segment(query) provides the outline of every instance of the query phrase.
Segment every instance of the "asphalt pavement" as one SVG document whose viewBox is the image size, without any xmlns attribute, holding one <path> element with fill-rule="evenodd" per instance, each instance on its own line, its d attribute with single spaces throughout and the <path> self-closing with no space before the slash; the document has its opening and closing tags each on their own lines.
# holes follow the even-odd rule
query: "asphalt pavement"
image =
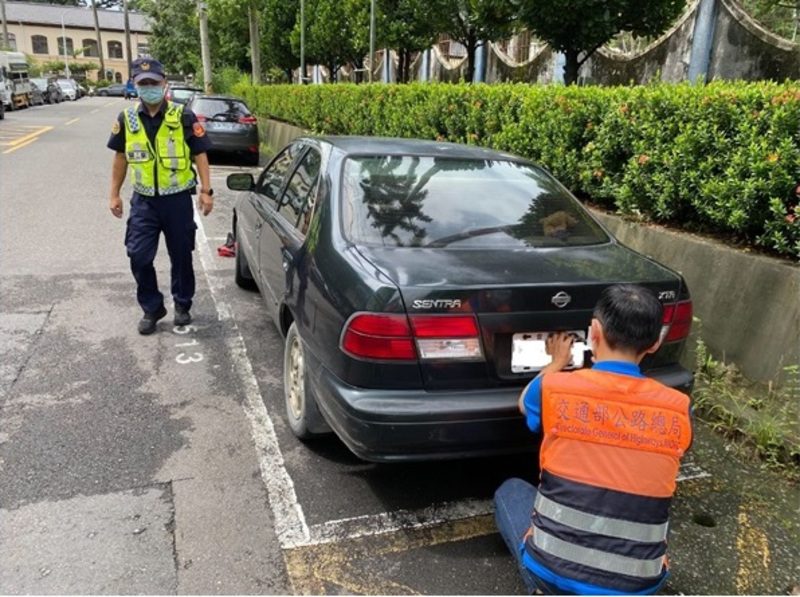
<svg viewBox="0 0 800 597">
<path fill-rule="evenodd" d="M 193 326 L 173 328 L 170 313 L 153 336 L 141 337 L 135 329 L 140 314 L 123 244 L 124 222 L 113 218 L 106 207 L 112 154 L 104 146 L 124 99 L 87 98 L 80 101 L 8 113 L 0 125 L 0 593 L 152 593 L 511 594 L 524 591 L 513 564 L 494 528 L 490 499 L 495 488 L 508 476 L 536 478 L 536 455 L 422 464 L 378 465 L 358 461 L 333 436 L 305 444 L 295 439 L 283 418 L 282 339 L 267 316 L 260 296 L 235 287 L 232 259 L 219 257 L 215 249 L 225 241 L 236 193 L 225 190 L 225 176 L 245 169 L 229 164 L 212 166 L 216 209 L 200 222 L 195 263 L 198 285 Z M 783 593 L 800 582 L 800 491 L 785 480 L 739 459 L 713 432 L 700 427 L 674 503 L 670 546 L 673 573 L 665 593 Z M 169 277 L 163 242 L 156 265 L 164 291 Z"/>
</svg>

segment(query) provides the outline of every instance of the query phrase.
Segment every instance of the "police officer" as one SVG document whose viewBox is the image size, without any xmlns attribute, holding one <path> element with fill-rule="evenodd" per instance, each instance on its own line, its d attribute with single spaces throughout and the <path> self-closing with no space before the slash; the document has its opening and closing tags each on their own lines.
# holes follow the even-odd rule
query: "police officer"
<svg viewBox="0 0 800 597">
<path fill-rule="evenodd" d="M 132 272 L 137 284 L 137 300 L 145 313 L 138 325 L 139 334 L 155 333 L 157 321 L 167 315 L 153 264 L 157 250 L 160 234 L 164 233 L 171 264 L 171 288 L 174 304 L 174 324 L 179 326 L 191 323 L 190 311 L 195 290 L 195 279 L 192 262 L 196 229 L 193 217 L 192 195 L 197 184 L 195 166 L 202 186 L 199 195 L 198 207 L 205 217 L 214 208 L 207 153 L 211 146 L 204 128 L 191 111 L 164 99 L 166 83 L 163 67 L 156 59 L 142 58 L 133 62 L 133 81 L 141 101 L 120 113 L 114 125 L 107 146 L 116 152 L 113 161 L 109 206 L 112 214 L 119 219 L 123 214 L 123 203 L 119 192 L 129 169 L 132 181 L 133 192 L 125 239 Z"/>
</svg>

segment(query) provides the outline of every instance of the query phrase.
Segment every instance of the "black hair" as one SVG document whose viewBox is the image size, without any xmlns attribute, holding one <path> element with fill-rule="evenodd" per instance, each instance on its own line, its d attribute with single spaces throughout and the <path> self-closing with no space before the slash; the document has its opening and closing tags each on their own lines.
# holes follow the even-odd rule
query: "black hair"
<svg viewBox="0 0 800 597">
<path fill-rule="evenodd" d="M 663 307 L 655 294 L 649 289 L 636 285 L 614 285 L 603 290 L 592 315 L 601 322 L 606 340 L 610 348 L 628 351 L 641 354 L 653 345 L 659 338 L 661 332 L 663 317 Z"/>
</svg>

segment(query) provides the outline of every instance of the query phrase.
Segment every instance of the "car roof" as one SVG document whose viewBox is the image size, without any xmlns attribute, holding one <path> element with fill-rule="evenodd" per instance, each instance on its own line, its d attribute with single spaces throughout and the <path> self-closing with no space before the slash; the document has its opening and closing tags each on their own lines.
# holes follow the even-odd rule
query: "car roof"
<svg viewBox="0 0 800 597">
<path fill-rule="evenodd" d="M 349 155 L 384 155 L 388 154 L 403 155 L 415 155 L 433 157 L 443 157 L 460 159 L 493 160 L 513 161 L 523 163 L 531 163 L 527 160 L 512 154 L 481 147 L 440 141 L 406 138 L 355 136 L 322 136 L 309 138 L 315 138 L 328 143 Z"/>
<path fill-rule="evenodd" d="M 170 88 L 175 89 L 183 89 L 197 91 L 202 91 L 202 89 L 191 85 L 180 83 L 174 83 L 170 82 L 169 84 Z"/>
</svg>

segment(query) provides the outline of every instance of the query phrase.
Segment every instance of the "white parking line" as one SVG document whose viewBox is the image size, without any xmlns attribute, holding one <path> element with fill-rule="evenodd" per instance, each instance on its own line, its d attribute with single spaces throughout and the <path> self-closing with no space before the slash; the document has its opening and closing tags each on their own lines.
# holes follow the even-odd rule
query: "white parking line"
<svg viewBox="0 0 800 597">
<path fill-rule="evenodd" d="M 243 408 L 251 426 L 251 434 L 255 444 L 261 472 L 275 520 L 275 529 L 282 548 L 287 549 L 308 543 L 310 534 L 302 508 L 298 502 L 293 482 L 286 469 L 273 424 L 267 411 L 251 364 L 248 357 L 245 344 L 228 304 L 217 296 L 215 280 L 211 277 L 212 259 L 201 217 L 195 208 L 195 220 L 198 226 L 198 239 L 200 259 L 219 320 L 231 325 L 231 333 L 226 343 L 230 352 L 236 374 L 244 386 L 245 398 Z"/>
<path fill-rule="evenodd" d="M 243 384 L 245 392 L 244 411 L 251 425 L 251 434 L 255 443 L 263 482 L 267 488 L 269 502 L 274 516 L 277 535 L 282 548 L 287 549 L 338 542 L 343 540 L 387 534 L 403 530 L 433 527 L 444 523 L 492 514 L 494 510 L 492 501 L 471 499 L 434 505 L 419 510 L 401 510 L 329 521 L 308 527 L 302 507 L 298 501 L 293 482 L 286 468 L 272 421 L 267 411 L 241 334 L 228 304 L 217 296 L 217 290 L 224 287 L 222 282 L 218 283 L 210 249 L 201 218 L 195 208 L 195 220 L 198 226 L 198 239 L 200 260 L 219 319 L 231 325 L 232 333 L 227 342 L 236 373 Z M 681 469 L 677 482 L 711 476 L 687 458 Z"/>
</svg>

